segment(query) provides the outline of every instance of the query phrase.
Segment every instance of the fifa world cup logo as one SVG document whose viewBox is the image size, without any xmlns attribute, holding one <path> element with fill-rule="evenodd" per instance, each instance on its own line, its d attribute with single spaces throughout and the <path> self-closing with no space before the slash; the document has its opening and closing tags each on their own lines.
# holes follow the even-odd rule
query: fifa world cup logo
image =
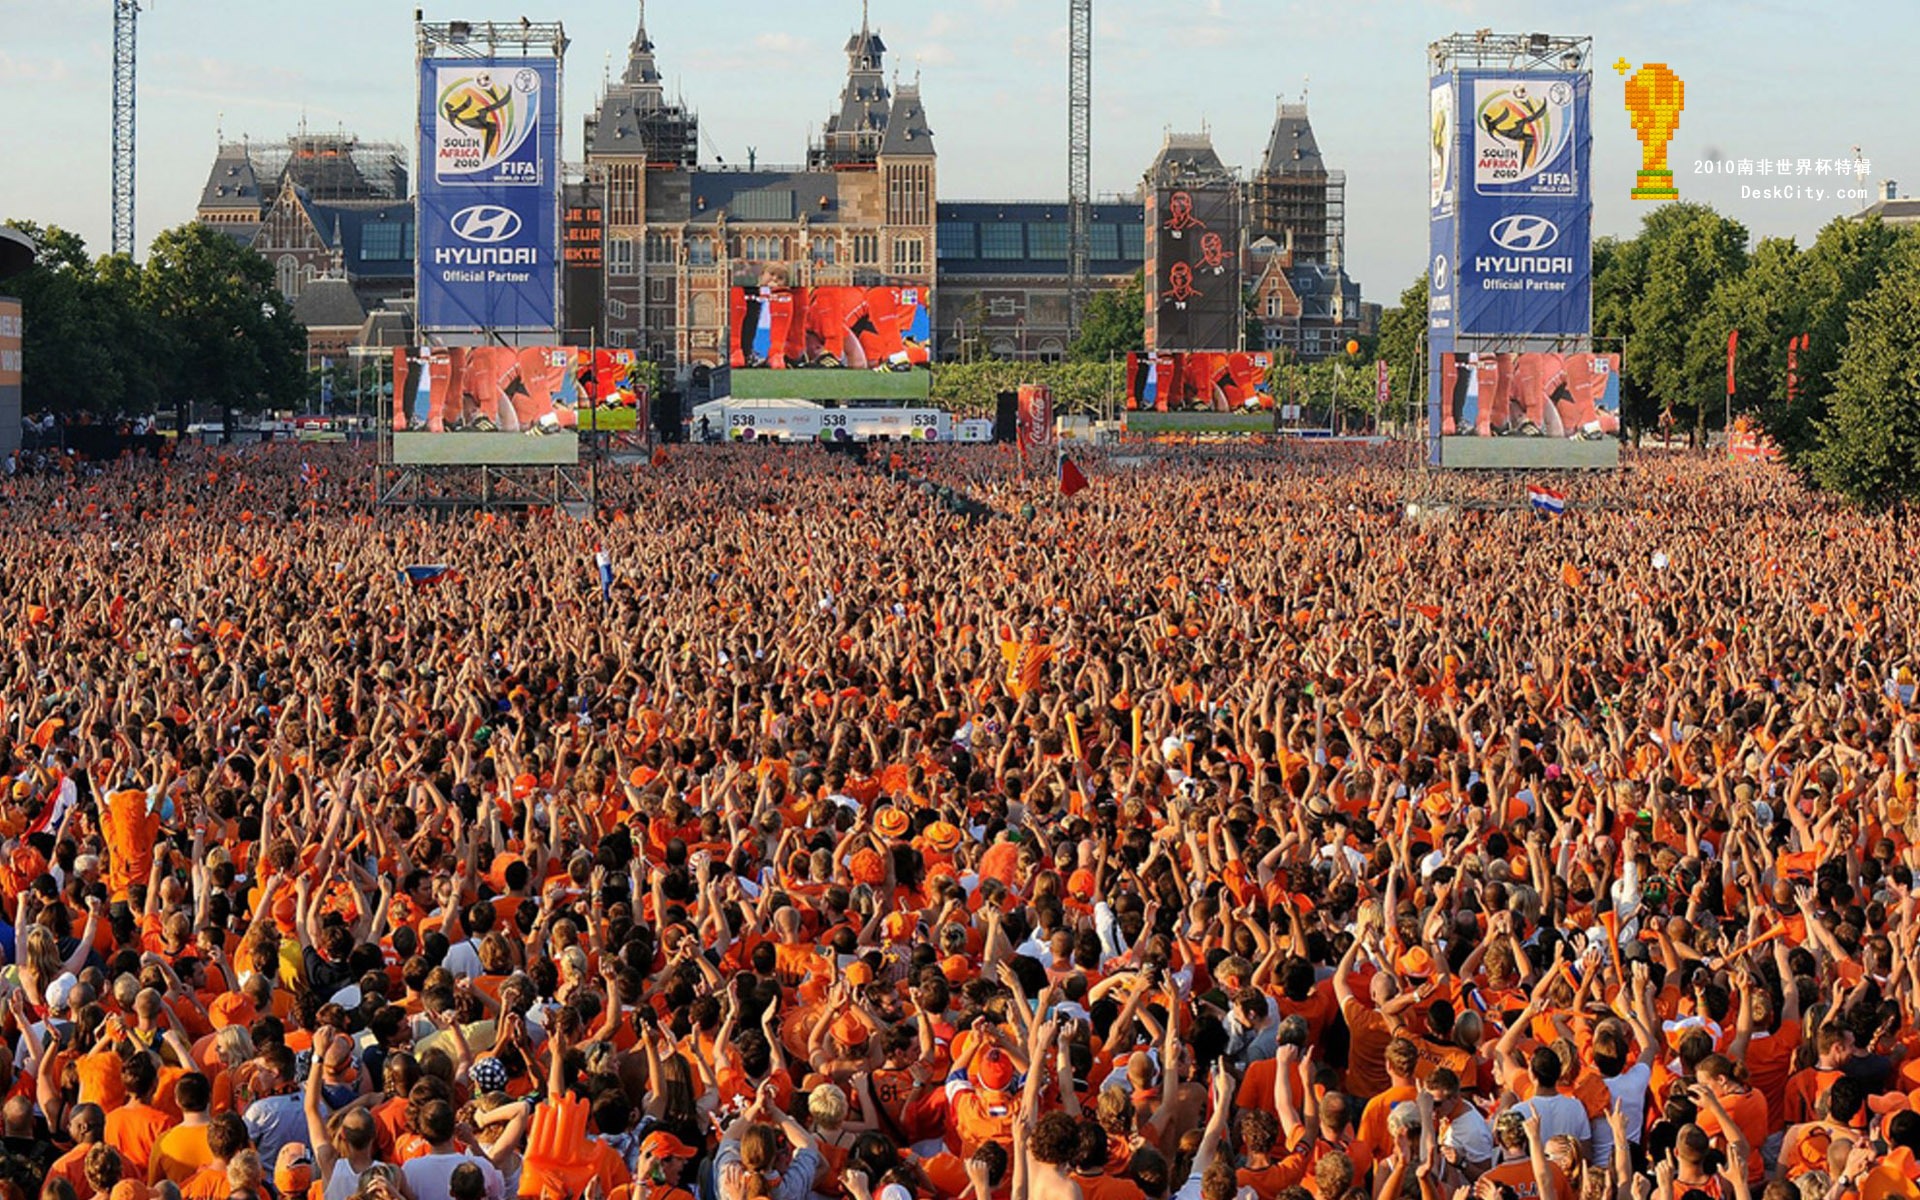
<svg viewBox="0 0 1920 1200">
<path fill-rule="evenodd" d="M 1625 82 L 1625 100 L 1635 134 L 1642 146 L 1642 166 L 1631 194 L 1636 200 L 1658 200 L 1677 199 L 1679 194 L 1668 166 L 1668 147 L 1677 130 L 1684 105 L 1684 82 L 1663 63 L 1647 63 Z"/>
</svg>

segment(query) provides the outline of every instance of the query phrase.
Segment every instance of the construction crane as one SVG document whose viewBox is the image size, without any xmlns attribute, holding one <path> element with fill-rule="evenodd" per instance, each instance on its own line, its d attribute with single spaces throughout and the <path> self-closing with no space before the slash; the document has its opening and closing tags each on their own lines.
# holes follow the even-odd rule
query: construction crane
<svg viewBox="0 0 1920 1200">
<path fill-rule="evenodd" d="M 1068 115 L 1069 221 L 1068 255 L 1069 261 L 1070 336 L 1077 336 L 1090 298 L 1091 187 L 1092 0 L 1070 0 Z"/>
<path fill-rule="evenodd" d="M 132 255 L 135 251 L 135 65 L 136 21 L 139 8 L 138 0 L 114 0 L 112 199 L 112 249 L 114 253 Z"/>
</svg>

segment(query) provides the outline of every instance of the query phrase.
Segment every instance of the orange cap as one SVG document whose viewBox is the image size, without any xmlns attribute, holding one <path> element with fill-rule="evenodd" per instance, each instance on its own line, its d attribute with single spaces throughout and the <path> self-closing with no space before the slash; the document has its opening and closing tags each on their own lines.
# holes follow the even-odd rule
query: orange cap
<svg viewBox="0 0 1920 1200">
<path fill-rule="evenodd" d="M 915 919 L 905 912 L 896 911 L 887 914 L 883 919 L 883 933 L 887 939 L 897 941 L 906 940 L 912 936 L 916 927 Z"/>
<path fill-rule="evenodd" d="M 973 972 L 969 961 L 964 955 L 957 954 L 946 957 L 940 964 L 941 971 L 948 979 L 950 983 L 959 984 L 966 982 Z"/>
<path fill-rule="evenodd" d="M 274 1186 L 282 1196 L 297 1196 L 306 1192 L 313 1182 L 314 1164 L 311 1154 L 304 1144 L 295 1142 L 284 1145 L 279 1154 L 274 1171 Z"/>
<path fill-rule="evenodd" d="M 872 969 L 865 961 L 855 961 L 844 969 L 843 976 L 847 984 L 851 987 L 862 987 L 872 983 L 874 977 Z"/>
<path fill-rule="evenodd" d="M 640 1154 L 653 1157 L 692 1158 L 698 1153 L 696 1149 L 685 1144 L 672 1133 L 662 1130 L 657 1130 L 647 1135 L 643 1141 Z"/>
<path fill-rule="evenodd" d="M 1398 973 L 1411 978 L 1422 979 L 1428 978 L 1434 973 L 1434 962 L 1429 952 L 1422 946 L 1414 946 L 1399 956 L 1397 963 Z"/>
<path fill-rule="evenodd" d="M 249 1026 L 257 1016 L 256 1008 L 250 1000 L 238 993 L 228 992 L 216 998 L 208 1008 L 209 1021 L 216 1031 L 231 1025 Z"/>
<path fill-rule="evenodd" d="M 970 1071 L 973 1083 L 982 1090 L 993 1092 L 1005 1092 L 1012 1086 L 1016 1073 L 1013 1060 L 996 1046 L 986 1050 L 977 1058 Z"/>
<path fill-rule="evenodd" d="M 1083 901 L 1090 900 L 1094 894 L 1096 881 L 1094 873 L 1081 867 L 1072 872 L 1067 881 L 1068 892 L 1073 897 Z"/>
</svg>

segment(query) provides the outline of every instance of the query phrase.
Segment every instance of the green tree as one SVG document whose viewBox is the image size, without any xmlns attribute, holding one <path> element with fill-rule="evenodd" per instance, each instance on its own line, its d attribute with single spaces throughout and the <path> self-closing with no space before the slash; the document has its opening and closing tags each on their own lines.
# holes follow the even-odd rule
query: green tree
<svg viewBox="0 0 1920 1200">
<path fill-rule="evenodd" d="M 1862 504 L 1879 507 L 1920 498 L 1920 359 L 1912 351 L 1920 342 L 1920 255 L 1909 246 L 1871 291 L 1852 307 L 1846 347 L 1832 381 L 1828 415 L 1817 422 L 1818 443 L 1805 458 L 1815 481 Z"/>
<path fill-rule="evenodd" d="M 1784 394 L 1788 330 L 1794 325 L 1800 253 L 1791 238 L 1765 238 L 1756 248 L 1743 272 L 1719 280 L 1693 327 L 1686 354 L 1686 373 L 1689 378 L 1714 381 L 1724 411 L 1726 354 L 1729 331 L 1738 330 L 1734 394 L 1730 406 L 1735 413 L 1760 411 L 1770 399 Z"/>
<path fill-rule="evenodd" d="M 1421 351 L 1427 331 L 1429 280 L 1424 272 L 1400 295 L 1398 305 L 1383 312 L 1380 320 L 1377 354 L 1389 364 L 1392 417 L 1404 411 L 1416 397 L 1423 403 L 1427 388 L 1426 364 Z"/>
<path fill-rule="evenodd" d="M 1122 361 L 1127 353 L 1143 349 L 1145 305 L 1144 288 L 1144 272 L 1137 273 L 1121 288 L 1098 292 L 1090 299 L 1079 333 L 1069 348 L 1069 360 L 1076 362 L 1106 362 L 1110 359 Z"/>
<path fill-rule="evenodd" d="M 1056 414 L 1098 414 L 1105 411 L 1109 401 L 1123 403 L 1125 361 L 1046 363 L 984 360 L 967 363 L 941 364 L 933 371 L 932 398 L 939 406 L 964 415 L 992 415 L 999 391 L 1015 390 L 1022 384 L 1040 384 L 1052 389 Z"/>
<path fill-rule="evenodd" d="M 304 330 L 293 320 L 290 302 L 275 288 L 273 269 L 264 258 L 207 225 L 192 223 L 161 233 L 154 241 L 143 272 L 141 294 L 148 309 L 167 332 L 174 348 L 171 381 L 184 430 L 190 401 L 218 405 L 229 438 L 235 413 L 299 406 L 307 390 Z"/>
<path fill-rule="evenodd" d="M 1623 426 L 1635 431 L 1652 427 L 1660 417 L 1644 378 L 1636 370 L 1638 349 L 1633 336 L 1633 307 L 1635 298 L 1645 289 L 1647 246 L 1641 237 L 1623 240 L 1603 236 L 1595 240 L 1593 250 L 1593 333 L 1596 350 L 1622 353 L 1621 400 Z"/>
<path fill-rule="evenodd" d="M 1761 410 L 1766 428 L 1793 461 L 1801 461 L 1815 447 L 1819 422 L 1827 415 L 1832 375 L 1849 340 L 1850 310 L 1879 283 L 1902 242 L 1915 238 L 1915 234 L 1883 224 L 1877 216 L 1864 221 L 1838 217 L 1821 230 L 1812 246 L 1800 255 L 1788 309 L 1788 323 L 1780 332 L 1781 343 L 1796 334 L 1807 335 L 1808 349 L 1798 355 L 1798 386 L 1793 404 L 1786 404 L 1784 376 L 1786 355 L 1784 344 L 1775 351 L 1780 365 L 1780 381 Z"/>
<path fill-rule="evenodd" d="M 1664 205 L 1646 218 L 1638 241 L 1645 245 L 1645 278 L 1631 305 L 1632 341 L 1622 370 L 1661 407 L 1671 407 L 1677 421 L 1691 423 L 1700 436 L 1706 432 L 1709 412 L 1717 419 L 1723 407 L 1724 387 L 1716 392 L 1712 373 L 1705 369 L 1699 356 L 1689 357 L 1689 348 L 1696 336 L 1709 336 L 1711 331 L 1696 333 L 1697 320 L 1721 282 L 1745 269 L 1748 234 L 1744 227 L 1699 204 Z"/>
<path fill-rule="evenodd" d="M 99 272 L 79 236 L 57 227 L 17 222 L 11 224 L 39 243 L 36 265 L 6 284 L 8 292 L 21 300 L 26 314 L 23 351 L 23 402 L 29 411 L 47 410 L 66 415 L 82 412 L 115 413 L 127 406 L 126 372 L 140 370 L 150 351 L 132 329 L 133 315 L 117 290 L 103 287 Z"/>
</svg>

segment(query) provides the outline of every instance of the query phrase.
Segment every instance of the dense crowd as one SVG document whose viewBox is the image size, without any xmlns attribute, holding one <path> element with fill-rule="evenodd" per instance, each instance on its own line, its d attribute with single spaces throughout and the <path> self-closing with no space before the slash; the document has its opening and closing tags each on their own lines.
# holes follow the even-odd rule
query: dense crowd
<svg viewBox="0 0 1920 1200">
<path fill-rule="evenodd" d="M 946 448 L 879 465 L 806 449 L 698 448 L 603 472 L 601 520 L 380 512 L 350 451 L 237 451 L 7 480 L 0 701 L 0 951 L 6 952 L 0 1200 L 504 1200 L 504 1196 L 709 1200 L 1871 1200 L 1920 1194 L 1920 977 L 1915 879 L 1914 552 L 1901 521 L 1823 502 L 1774 469 L 1656 455 L 1571 482 L 1567 517 L 1527 513 L 1514 480 L 1450 480 L 1436 497 L 1388 451 L 1274 448 L 1085 454 L 1091 489 L 1063 502 L 1003 450 Z M 964 518 L 929 496 L 928 481 L 974 496 L 997 515 Z M 422 587 L 400 573 L 413 563 L 451 568 Z"/>
</svg>

